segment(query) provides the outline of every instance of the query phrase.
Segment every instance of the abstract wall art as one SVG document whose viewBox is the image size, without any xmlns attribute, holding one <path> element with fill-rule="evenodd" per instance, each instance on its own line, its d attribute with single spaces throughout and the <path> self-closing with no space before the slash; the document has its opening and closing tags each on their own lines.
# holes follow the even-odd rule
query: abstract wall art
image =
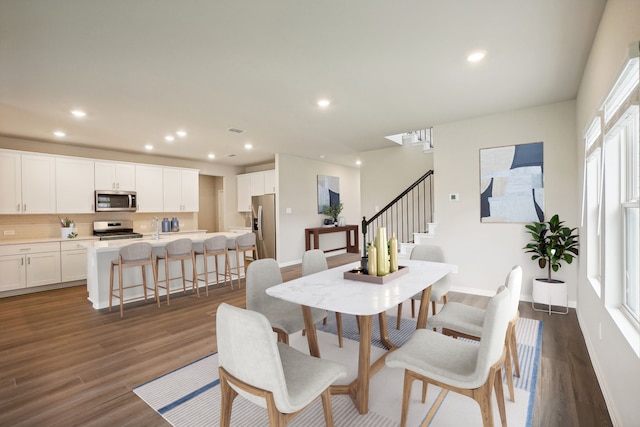
<svg viewBox="0 0 640 427">
<path fill-rule="evenodd" d="M 324 205 L 336 205 L 340 203 L 339 177 L 326 176 L 322 175 L 318 175 L 317 178 L 318 200 L 318 213 L 322 213 Z"/>
<path fill-rule="evenodd" d="M 480 199 L 481 223 L 523 223 L 537 221 L 544 222 L 543 149 L 543 142 L 537 142 L 503 147 L 480 149 Z"/>
</svg>

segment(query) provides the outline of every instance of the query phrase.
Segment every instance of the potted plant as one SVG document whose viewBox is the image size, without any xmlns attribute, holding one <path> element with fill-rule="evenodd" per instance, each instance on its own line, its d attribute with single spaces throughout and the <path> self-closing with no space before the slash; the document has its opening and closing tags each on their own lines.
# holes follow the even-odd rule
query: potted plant
<svg viewBox="0 0 640 427">
<path fill-rule="evenodd" d="M 77 233 L 75 231 L 75 224 L 73 220 L 66 216 L 64 219 L 59 218 L 62 226 L 61 231 L 61 239 L 72 239 L 77 237 Z"/>
<path fill-rule="evenodd" d="M 566 282 L 552 278 L 552 271 L 556 272 L 561 268 L 563 261 L 570 265 L 579 253 L 579 247 L 578 236 L 576 232 L 577 228 L 566 227 L 556 213 L 548 222 L 535 222 L 525 226 L 532 239 L 524 248 L 526 253 L 532 253 L 531 259 L 537 262 L 540 269 L 546 269 L 547 277 L 533 279 L 533 304 L 538 303 L 548 305 L 548 312 L 551 313 L 551 305 L 568 307 Z"/>
<path fill-rule="evenodd" d="M 324 205 L 323 208 L 322 212 L 323 214 L 332 218 L 335 226 L 339 225 L 338 224 L 338 216 L 341 212 L 343 209 L 343 204 L 340 202 L 336 204 Z"/>
</svg>

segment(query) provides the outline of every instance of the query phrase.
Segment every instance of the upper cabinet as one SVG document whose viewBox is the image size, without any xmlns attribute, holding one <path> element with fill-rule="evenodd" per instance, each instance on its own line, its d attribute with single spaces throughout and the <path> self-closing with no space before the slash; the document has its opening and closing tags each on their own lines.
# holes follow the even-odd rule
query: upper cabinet
<svg viewBox="0 0 640 427">
<path fill-rule="evenodd" d="M 94 161 L 78 158 L 56 157 L 56 199 L 57 213 L 94 213 Z"/>
<path fill-rule="evenodd" d="M 25 214 L 56 213 L 55 162 L 55 157 L 51 156 L 17 152 L 3 149 L 0 153 L 0 176 L 2 184 L 0 188 L 0 214 Z"/>
<path fill-rule="evenodd" d="M 240 175 L 237 175 L 237 208 L 238 212 L 249 212 L 251 209 L 251 179 L 250 174 L 244 174 Z"/>
<path fill-rule="evenodd" d="M 251 196 L 257 196 L 267 194 L 273 194 L 276 192 L 275 187 L 275 170 L 266 170 L 268 171 L 263 171 L 237 175 L 237 206 L 239 212 L 247 212 L 251 210 Z"/>
<path fill-rule="evenodd" d="M 168 168 L 163 168 L 163 190 L 164 212 L 195 212 L 199 211 L 199 192 L 198 171 L 190 169 Z"/>
<path fill-rule="evenodd" d="M 95 161 L 95 190 L 111 190 L 132 191 L 136 191 L 136 165 L 131 163 L 105 162 L 101 162 Z"/>
<path fill-rule="evenodd" d="M 164 212 L 163 195 L 163 168 L 159 166 L 143 165 L 136 165 L 136 188 L 138 212 Z"/>
</svg>

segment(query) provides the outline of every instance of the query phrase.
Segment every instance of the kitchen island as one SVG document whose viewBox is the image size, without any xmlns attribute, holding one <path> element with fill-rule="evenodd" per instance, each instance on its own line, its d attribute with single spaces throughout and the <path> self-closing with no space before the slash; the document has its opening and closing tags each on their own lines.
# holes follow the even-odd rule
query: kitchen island
<svg viewBox="0 0 640 427">
<path fill-rule="evenodd" d="M 110 265 L 112 260 L 117 260 L 120 248 L 127 245 L 143 241 L 151 244 L 154 255 L 164 254 L 165 245 L 171 241 L 186 237 L 191 239 L 195 249 L 201 250 L 203 242 L 208 238 L 221 235 L 226 236 L 228 244 L 230 263 L 233 268 L 236 264 L 235 247 L 235 239 L 242 234 L 226 232 L 217 232 L 213 233 L 197 233 L 185 235 L 161 235 L 158 239 L 146 237 L 142 239 L 129 239 L 105 241 L 88 241 L 83 245 L 87 247 L 87 282 L 88 298 L 92 303 L 94 309 L 101 309 L 109 307 L 109 293 Z M 142 283 L 141 268 L 134 269 L 123 269 L 123 283 Z M 141 288 L 134 288 L 125 290 L 125 298 L 143 298 L 143 292 Z M 182 280 L 171 280 L 171 293 L 182 292 Z M 170 263 L 170 276 L 175 277 L 181 274 L 179 262 Z M 185 272 L 187 279 L 192 277 L 192 266 L 190 261 L 185 261 Z M 198 273 L 204 272 L 203 257 L 199 256 L 197 260 L 197 269 Z M 164 260 L 160 266 L 158 273 L 158 280 L 164 280 Z M 147 276 L 148 283 L 152 283 L 152 274 L 149 270 Z M 198 283 L 204 287 L 204 280 Z M 119 304 L 119 300 L 115 299 L 114 304 Z M 241 267 L 245 260 L 241 259 L 240 263 Z M 234 274 L 233 279 L 239 279 Z"/>
</svg>

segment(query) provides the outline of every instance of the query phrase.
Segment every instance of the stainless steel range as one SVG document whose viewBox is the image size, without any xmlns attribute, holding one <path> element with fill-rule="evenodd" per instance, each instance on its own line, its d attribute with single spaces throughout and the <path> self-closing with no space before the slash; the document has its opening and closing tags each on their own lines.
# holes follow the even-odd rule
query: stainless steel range
<svg viewBox="0 0 640 427">
<path fill-rule="evenodd" d="M 100 240 L 109 240 L 128 239 L 143 238 L 142 234 L 133 232 L 133 222 L 129 220 L 123 220 L 117 221 L 93 221 L 93 233 L 95 236 L 99 236 Z"/>
</svg>

